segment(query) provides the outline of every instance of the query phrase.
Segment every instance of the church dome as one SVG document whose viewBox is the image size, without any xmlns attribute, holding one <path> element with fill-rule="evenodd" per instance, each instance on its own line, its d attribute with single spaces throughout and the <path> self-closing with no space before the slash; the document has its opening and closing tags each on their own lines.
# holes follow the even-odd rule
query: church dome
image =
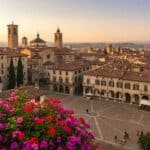
<svg viewBox="0 0 150 150">
<path fill-rule="evenodd" d="M 36 38 L 29 43 L 46 43 L 42 38 L 41 40 L 39 33 L 37 34 L 37 38 Z"/>
<path fill-rule="evenodd" d="M 30 42 L 30 47 L 33 48 L 41 48 L 46 47 L 46 42 L 42 39 L 40 37 L 39 33 L 38 33 L 36 38 Z"/>
</svg>

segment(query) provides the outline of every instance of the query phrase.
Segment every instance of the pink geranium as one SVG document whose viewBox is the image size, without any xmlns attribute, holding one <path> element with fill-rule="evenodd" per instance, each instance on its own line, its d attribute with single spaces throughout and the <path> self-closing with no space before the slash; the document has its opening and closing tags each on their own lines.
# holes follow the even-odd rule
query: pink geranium
<svg viewBox="0 0 150 150">
<path fill-rule="evenodd" d="M 17 123 L 20 124 L 23 122 L 23 117 L 18 117 L 17 119 Z"/>
<path fill-rule="evenodd" d="M 59 99 L 51 98 L 44 101 L 41 106 L 39 102 L 37 102 L 33 99 L 29 99 L 25 93 L 19 93 L 13 92 L 9 98 L 0 102 L 0 149 L 9 149 L 14 150 L 18 149 L 27 150 L 42 150 L 46 149 L 61 150 L 74 150 L 78 149 L 89 150 L 95 150 L 95 146 L 93 143 L 94 137 L 92 133 L 88 131 L 89 126 L 83 118 L 79 119 L 73 116 L 74 112 L 63 107 Z"/>
</svg>

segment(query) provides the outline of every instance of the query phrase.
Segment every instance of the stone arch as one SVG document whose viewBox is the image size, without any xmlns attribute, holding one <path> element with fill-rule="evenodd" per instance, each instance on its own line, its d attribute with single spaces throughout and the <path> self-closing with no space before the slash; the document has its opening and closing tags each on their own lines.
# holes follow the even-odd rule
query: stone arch
<svg viewBox="0 0 150 150">
<path fill-rule="evenodd" d="M 142 98 L 144 100 L 149 100 L 149 97 L 147 95 L 143 95 Z"/>
<path fill-rule="evenodd" d="M 55 83 L 53 86 L 53 90 L 56 91 L 58 91 L 57 85 Z"/>
<path fill-rule="evenodd" d="M 98 89 L 94 89 L 94 95 L 100 95 L 100 91 Z"/>
<path fill-rule="evenodd" d="M 116 92 L 116 97 L 117 99 L 121 99 L 122 97 L 122 93 L 120 92 Z"/>
<path fill-rule="evenodd" d="M 133 103 L 138 104 L 139 104 L 140 100 L 140 96 L 138 94 L 134 94 L 132 98 L 133 98 Z"/>
<path fill-rule="evenodd" d="M 100 93 L 102 97 L 105 97 L 106 95 L 106 90 L 101 90 L 101 93 Z"/>
<path fill-rule="evenodd" d="M 59 92 L 63 93 L 64 91 L 64 89 L 62 85 L 59 85 Z"/>
<path fill-rule="evenodd" d="M 91 92 L 92 93 L 91 87 L 86 87 L 85 91 L 86 93 L 90 93 Z"/>
<path fill-rule="evenodd" d="M 114 98 L 115 96 L 115 92 L 111 90 L 111 91 L 108 92 L 109 96 L 109 98 Z"/>
<path fill-rule="evenodd" d="M 70 90 L 68 86 L 66 86 L 65 89 L 65 93 L 69 94 L 70 92 Z"/>
<path fill-rule="evenodd" d="M 125 101 L 126 103 L 130 103 L 131 101 L 131 95 L 129 93 L 125 93 Z"/>
</svg>

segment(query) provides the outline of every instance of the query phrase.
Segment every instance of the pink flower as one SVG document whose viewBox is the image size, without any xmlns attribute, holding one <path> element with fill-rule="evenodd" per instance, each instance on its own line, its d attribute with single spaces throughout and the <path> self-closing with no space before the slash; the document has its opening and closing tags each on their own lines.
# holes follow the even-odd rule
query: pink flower
<svg viewBox="0 0 150 150">
<path fill-rule="evenodd" d="M 33 150 L 38 150 L 38 144 L 34 143 L 32 145 Z"/>
<path fill-rule="evenodd" d="M 18 130 L 12 132 L 12 136 L 13 138 L 17 137 L 20 132 L 21 131 L 16 131 Z"/>
<path fill-rule="evenodd" d="M 17 123 L 20 124 L 23 122 L 23 117 L 18 117 L 17 119 Z"/>
</svg>

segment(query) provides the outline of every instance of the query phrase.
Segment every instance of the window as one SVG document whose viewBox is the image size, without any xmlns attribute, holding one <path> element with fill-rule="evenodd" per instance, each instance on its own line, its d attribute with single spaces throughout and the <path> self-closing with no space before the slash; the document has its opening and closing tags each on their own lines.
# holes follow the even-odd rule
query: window
<svg viewBox="0 0 150 150">
<path fill-rule="evenodd" d="M 110 87 L 114 87 L 114 81 L 109 81 L 109 85 Z"/>
<path fill-rule="evenodd" d="M 3 56 L 1 56 L 1 59 L 3 59 Z"/>
<path fill-rule="evenodd" d="M 1 68 L 3 69 L 3 64 L 1 64 Z"/>
<path fill-rule="evenodd" d="M 11 29 L 9 29 L 8 32 L 9 36 L 11 33 Z"/>
<path fill-rule="evenodd" d="M 53 70 L 53 74 L 55 74 L 55 70 Z"/>
<path fill-rule="evenodd" d="M 121 82 L 117 82 L 117 88 L 122 88 L 123 87 L 123 83 Z"/>
<path fill-rule="evenodd" d="M 48 59 L 50 59 L 50 55 L 48 53 L 47 58 Z"/>
<path fill-rule="evenodd" d="M 17 32 L 16 28 L 13 29 L 15 36 L 17 33 Z"/>
<path fill-rule="evenodd" d="M 68 72 L 66 70 L 66 75 L 68 75 Z"/>
<path fill-rule="evenodd" d="M 60 71 L 60 76 L 62 73 L 62 71 Z"/>
<path fill-rule="evenodd" d="M 77 71 L 75 71 L 75 74 L 77 74 Z"/>
<path fill-rule="evenodd" d="M 101 82 L 101 86 L 106 86 L 106 81 L 103 79 Z"/>
<path fill-rule="evenodd" d="M 96 85 L 100 85 L 100 81 L 97 79 L 96 78 L 95 83 Z"/>
<path fill-rule="evenodd" d="M 78 73 L 81 73 L 81 70 L 78 70 Z"/>
<path fill-rule="evenodd" d="M 133 90 L 139 90 L 139 85 L 137 84 L 133 84 Z"/>
<path fill-rule="evenodd" d="M 90 79 L 87 79 L 87 84 L 90 84 Z"/>
<path fill-rule="evenodd" d="M 130 83 L 125 83 L 125 89 L 130 89 Z"/>
<path fill-rule="evenodd" d="M 144 91 L 147 92 L 148 90 L 148 88 L 145 84 L 144 86 Z"/>
</svg>

